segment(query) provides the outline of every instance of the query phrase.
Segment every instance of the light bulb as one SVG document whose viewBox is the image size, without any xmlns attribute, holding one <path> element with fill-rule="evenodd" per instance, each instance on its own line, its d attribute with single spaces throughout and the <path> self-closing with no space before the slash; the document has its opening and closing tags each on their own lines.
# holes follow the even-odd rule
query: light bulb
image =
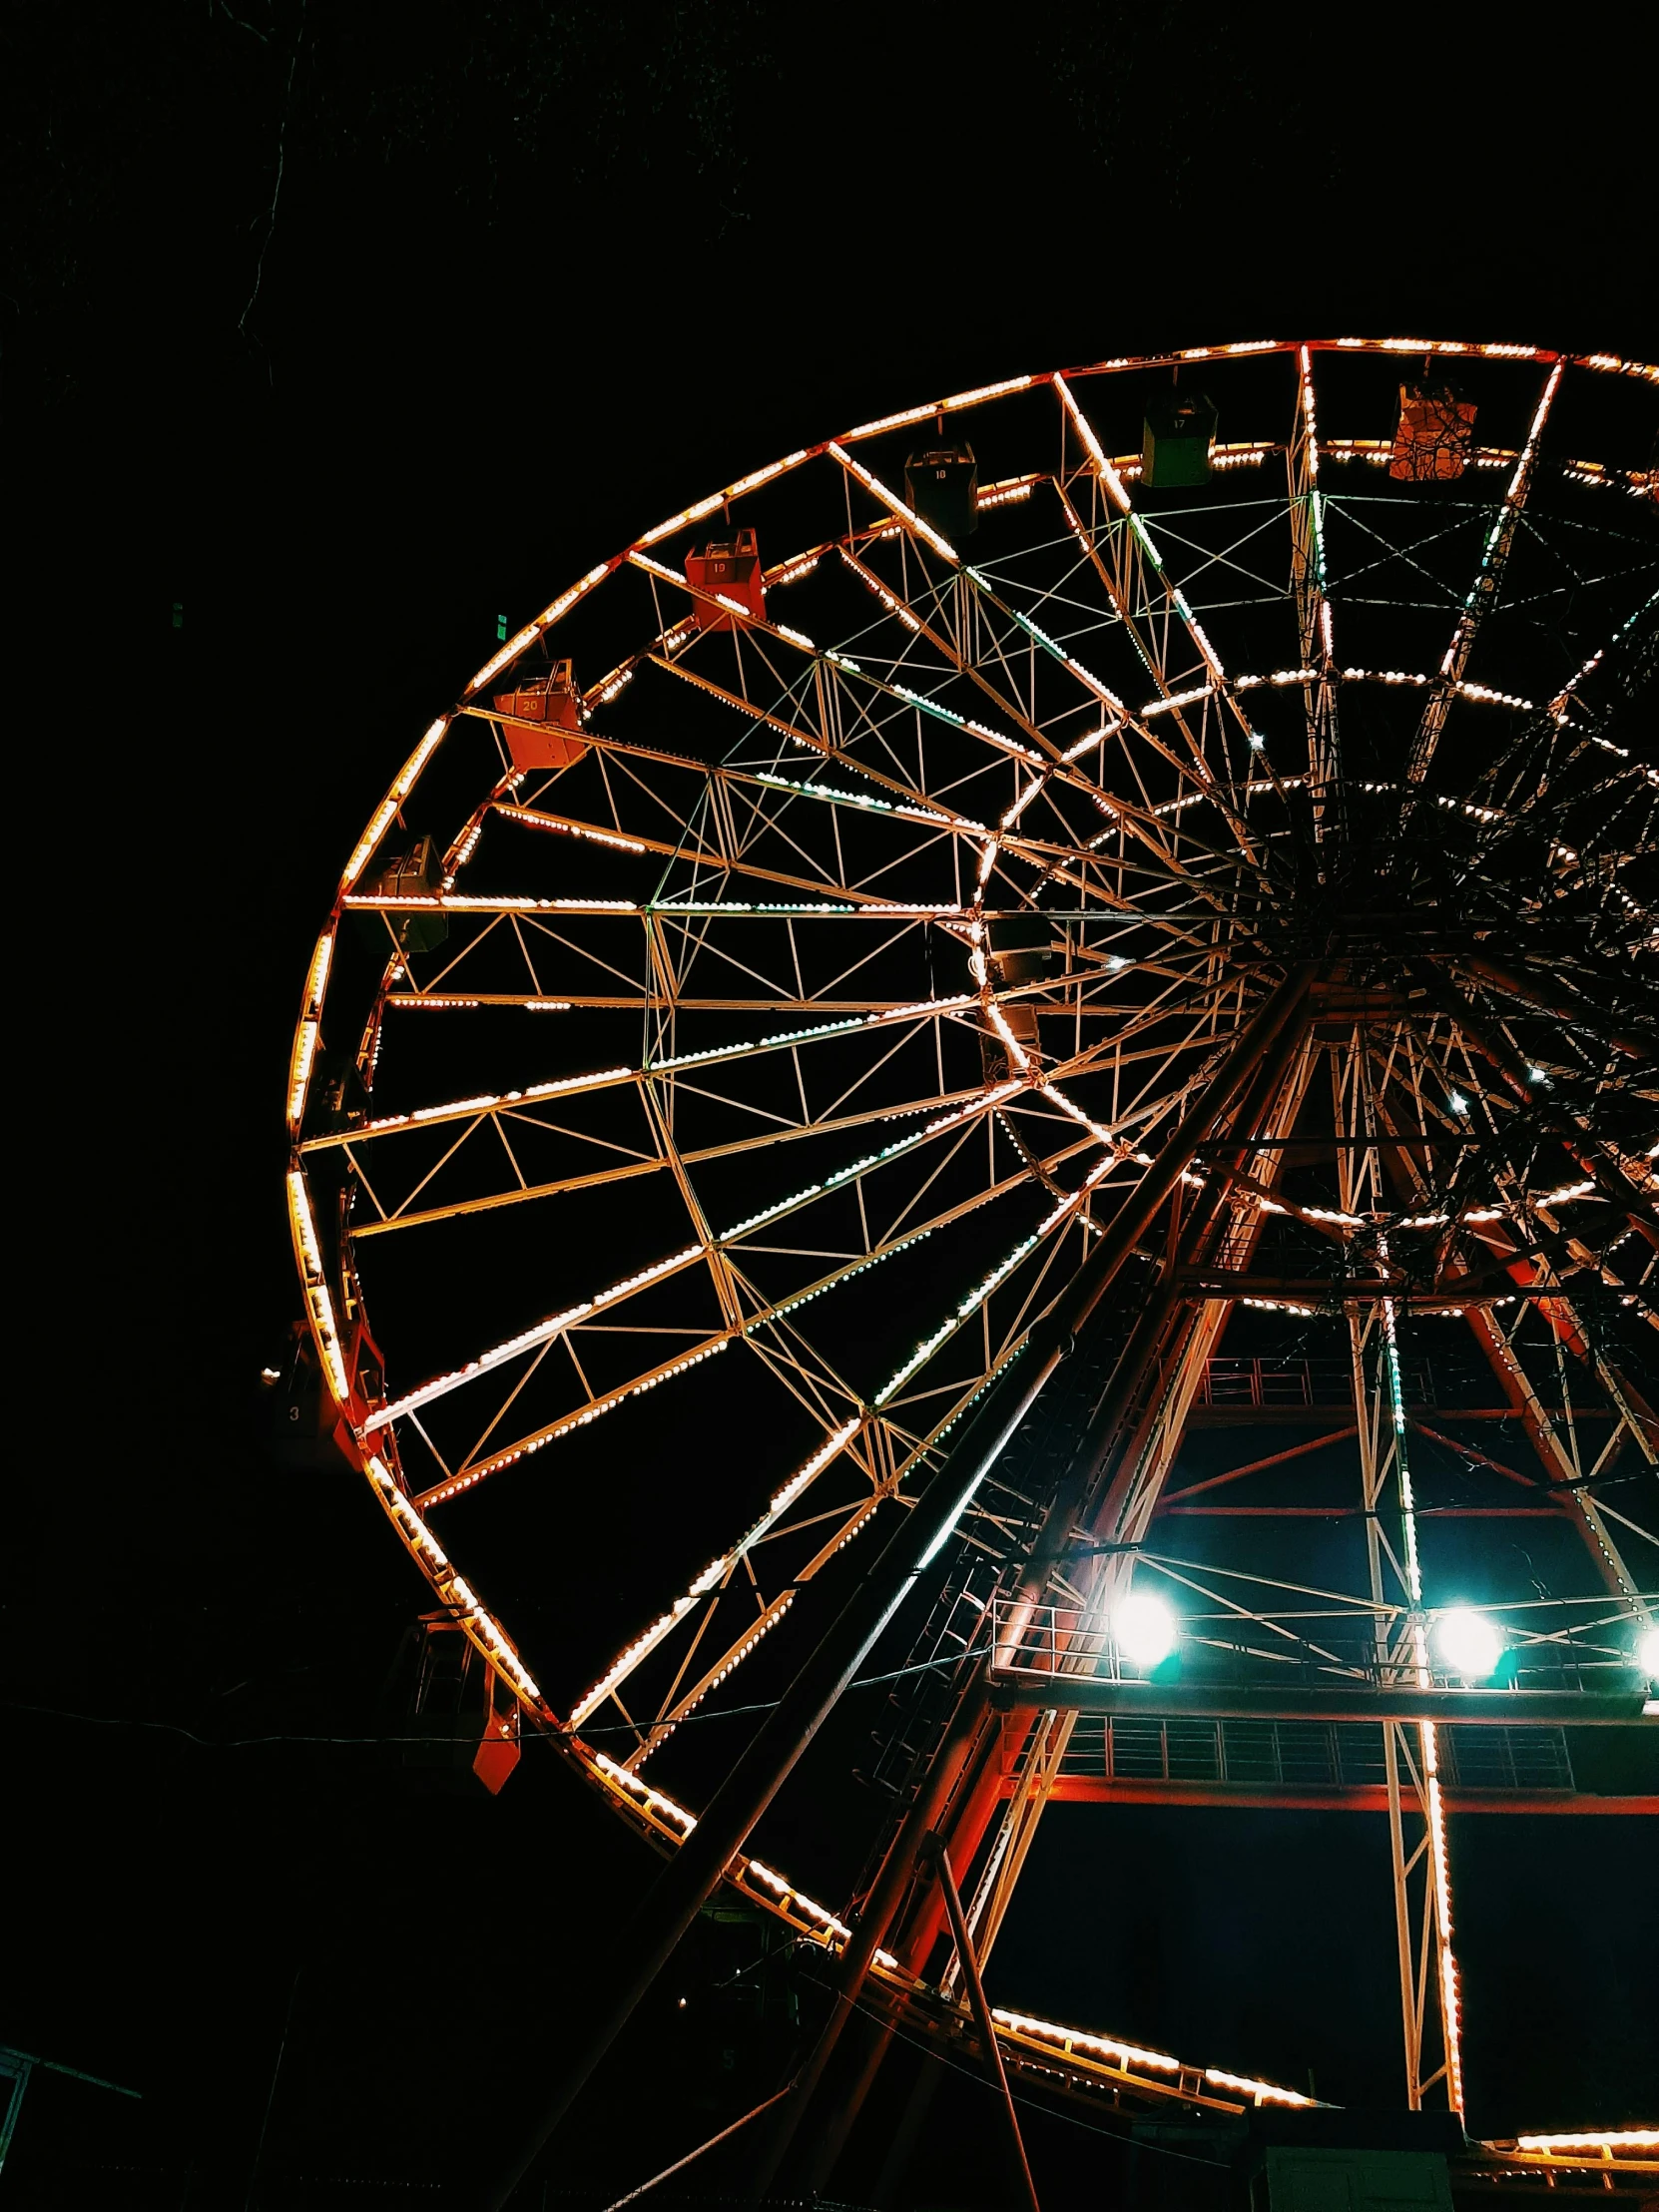
<svg viewBox="0 0 1659 2212">
<path fill-rule="evenodd" d="M 1449 1104 L 1453 1113 L 1460 1114 L 1466 1111 L 1468 1102 L 1462 1094 L 1454 1091 L 1449 1094 Z"/>
<path fill-rule="evenodd" d="M 1659 1681 L 1659 1625 L 1649 1624 L 1639 1634 L 1636 1646 L 1636 1662 L 1639 1670 L 1653 1680 Z"/>
<path fill-rule="evenodd" d="M 1485 1679 L 1494 1672 L 1502 1655 L 1502 1641 L 1497 1631 L 1483 1615 L 1468 1608 L 1454 1608 L 1440 1615 L 1434 1629 L 1434 1641 L 1442 1659 L 1450 1669 L 1466 1679 Z"/>
<path fill-rule="evenodd" d="M 1177 1626 L 1170 1608 L 1159 1598 L 1148 1593 L 1134 1593 L 1125 1598 L 1114 1611 L 1113 1624 L 1117 1642 L 1123 1655 L 1139 1665 L 1151 1668 L 1168 1656 L 1177 1643 Z"/>
</svg>

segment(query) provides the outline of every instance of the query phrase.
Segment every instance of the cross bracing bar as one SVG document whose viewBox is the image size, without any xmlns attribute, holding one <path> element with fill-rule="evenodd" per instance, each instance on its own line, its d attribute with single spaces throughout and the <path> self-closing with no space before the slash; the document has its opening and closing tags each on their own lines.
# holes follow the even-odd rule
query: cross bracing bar
<svg viewBox="0 0 1659 2212">
<path fill-rule="evenodd" d="M 875 675 L 866 667 L 833 652 L 823 655 L 803 634 L 771 624 L 689 584 L 684 576 L 651 562 L 655 572 L 702 603 L 717 601 L 752 634 L 766 634 L 825 668 L 832 683 L 861 685 L 890 702 L 931 714 L 972 732 L 975 737 L 1088 793 L 1096 790 L 1090 779 L 1072 766 L 1052 740 L 1006 699 L 980 669 L 970 667 L 934 629 L 911 616 L 911 628 L 941 651 L 950 666 L 975 684 L 1029 734 L 1024 743 L 943 708 L 929 697 Z M 990 608 L 1031 635 L 1092 693 L 1106 711 L 1117 718 L 1115 727 L 1138 727 L 1135 717 L 1114 692 L 1015 609 L 1001 601 L 978 572 L 967 566 L 907 508 L 846 455 L 840 458 L 911 528 L 947 556 Z M 685 676 L 738 709 L 785 731 L 797 741 L 845 764 L 849 759 L 840 749 L 827 744 L 801 722 L 788 720 L 683 668 L 677 660 L 658 663 L 668 672 Z M 1133 826 L 1144 822 L 1142 810 L 1116 792 L 1105 794 L 1114 814 Z M 1226 803 L 1210 775 L 1201 771 L 1199 781 L 1207 793 L 1226 809 Z M 842 548 L 843 556 L 858 574 L 869 579 L 869 572 Z M 1234 819 L 1235 833 L 1248 837 L 1242 819 Z M 1154 848 L 1169 863 L 1168 850 L 1154 840 Z"/>
</svg>

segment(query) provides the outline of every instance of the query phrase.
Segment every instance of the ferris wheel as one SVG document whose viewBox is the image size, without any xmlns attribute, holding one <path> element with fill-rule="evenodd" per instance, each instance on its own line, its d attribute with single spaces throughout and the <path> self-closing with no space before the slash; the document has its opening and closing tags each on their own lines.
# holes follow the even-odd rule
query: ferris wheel
<svg viewBox="0 0 1659 2212">
<path fill-rule="evenodd" d="M 867 1819 L 869 1858 L 824 1897 L 748 1851 L 764 1787 L 711 1864 L 919 2033 L 957 2033 L 1048 1803 L 1143 1785 L 1258 1803 L 1287 1788 L 1286 1730 L 1325 1730 L 1330 1788 L 1387 1811 L 1393 1840 L 1407 2099 L 1464 2109 L 1447 1813 L 1499 1735 L 1639 1716 L 1653 1649 L 1655 1245 L 1652 867 L 1659 759 L 1629 705 L 1652 676 L 1658 581 L 1651 366 L 1516 345 L 1341 339 L 1229 345 L 1013 378 L 866 422 L 684 507 L 552 599 L 429 725 L 351 851 L 308 970 L 287 1085 L 287 1210 L 330 1421 L 486 1682 L 480 1771 L 498 1788 L 526 1731 L 542 1731 L 631 1825 L 682 1858 L 743 1736 L 702 1722 L 824 1676 L 772 1790 L 911 1592 L 910 1663 Z M 987 2030 L 1006 2067 L 1098 2102 L 1231 2109 L 1300 2093 L 1097 2030 L 999 2010 Z M 1543 1601 L 1449 1469 L 1520 1495 L 1563 1562 Z M 1577 2155 L 1544 2138 L 1492 2153 L 1494 2173 Z"/>
</svg>

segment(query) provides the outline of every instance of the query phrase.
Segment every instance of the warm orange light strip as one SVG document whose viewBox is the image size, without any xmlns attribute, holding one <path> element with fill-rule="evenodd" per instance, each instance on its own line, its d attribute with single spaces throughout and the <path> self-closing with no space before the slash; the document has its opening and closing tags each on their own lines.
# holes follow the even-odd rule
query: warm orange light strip
<svg viewBox="0 0 1659 2212">
<path fill-rule="evenodd" d="M 443 737 L 449 725 L 449 717 L 443 715 L 432 723 L 396 778 L 353 850 L 340 879 L 338 890 L 342 896 L 351 890 Z"/>
<path fill-rule="evenodd" d="M 286 1105 L 286 1125 L 290 1134 L 296 1134 L 303 1117 L 311 1069 L 320 1032 L 319 1026 L 333 949 L 335 925 L 331 920 L 317 940 L 307 974 L 301 1016 L 291 1047 Z"/>
</svg>

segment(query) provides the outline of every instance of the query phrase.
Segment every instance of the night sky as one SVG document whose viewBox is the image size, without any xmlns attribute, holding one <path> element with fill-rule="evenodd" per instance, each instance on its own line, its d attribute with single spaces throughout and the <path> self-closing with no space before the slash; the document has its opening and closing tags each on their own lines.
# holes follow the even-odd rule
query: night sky
<svg viewBox="0 0 1659 2212">
<path fill-rule="evenodd" d="M 449 2203 L 516 2138 L 563 2019 L 652 1862 L 537 1746 L 500 1799 L 421 1789 L 399 1761 L 400 1646 L 425 1594 L 354 1476 L 282 1468 L 265 1446 L 258 1379 L 299 1312 L 280 1197 L 280 1092 L 303 966 L 344 855 L 414 737 L 513 624 L 658 517 L 777 454 L 881 411 L 1023 369 L 1235 337 L 1406 328 L 1656 356 L 1654 193 L 1633 7 L 1536 21 L 1498 7 L 1350 14 L 1149 4 L 975 15 L 945 7 L 576 6 L 184 1 L 12 12 L 5 441 L 14 510 L 12 829 L 31 894 L 11 906 L 14 1027 L 13 1488 L 45 1511 L 6 1574 L 8 1796 L 0 2040 L 143 2090 L 144 2104 L 37 2076 L 2 2189 L 19 2205 Z M 1036 2002 L 1365 2103 L 1390 2100 L 1397 2033 L 1383 1834 L 1353 1817 L 1055 1809 L 1007 1930 L 997 1968 Z M 1659 2110 L 1659 1914 L 1650 1823 L 1464 1821 L 1455 1836 L 1476 2125 L 1617 2123 Z M 717 1979 L 754 1931 L 708 1927 L 572 2121 L 556 2187 L 629 2187 L 726 2107 L 676 1999 Z M 590 1590 L 640 1563 L 555 1557 L 548 1576 Z M 682 2048 L 661 2094 L 645 2054 Z"/>
</svg>

